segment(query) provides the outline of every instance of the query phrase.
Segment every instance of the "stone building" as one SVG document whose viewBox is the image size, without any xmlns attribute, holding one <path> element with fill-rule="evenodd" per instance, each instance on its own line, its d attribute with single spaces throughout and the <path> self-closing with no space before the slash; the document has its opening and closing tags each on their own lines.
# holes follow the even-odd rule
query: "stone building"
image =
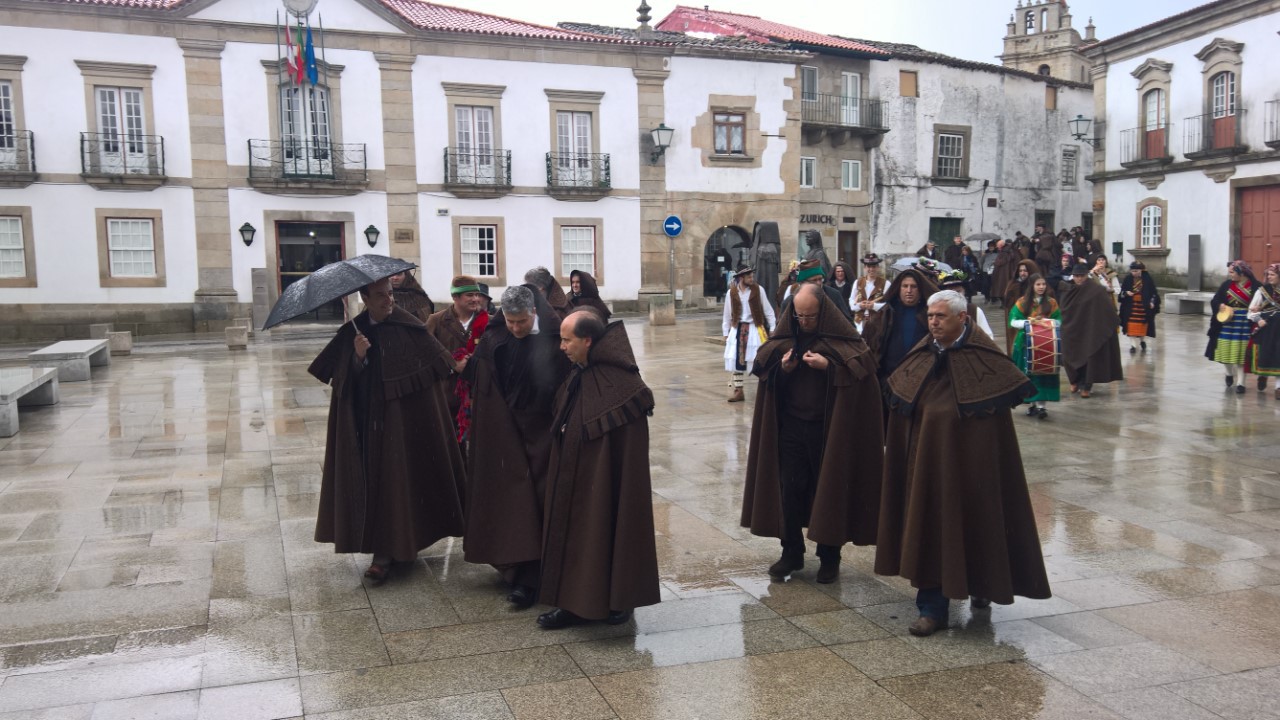
<svg viewBox="0 0 1280 720">
<path fill-rule="evenodd" d="M 1277 50 L 1276 27 L 1280 12 L 1279 0 L 1219 0 L 1102 41 L 1085 51 L 1093 63 L 1094 109 L 1088 134 L 1102 145 L 1094 156 L 1094 204 L 1099 214 L 1100 235 L 1108 242 L 1121 244 L 1128 255 L 1143 260 L 1162 285 L 1213 288 L 1225 275 L 1225 262 L 1242 256 L 1259 272 L 1267 264 L 1280 261 L 1280 87 L 1280 78 L 1273 72 Z"/>
<path fill-rule="evenodd" d="M 1065 0 L 1027 0 L 1026 4 L 1019 0 L 1010 20 L 1004 40 L 1004 51 L 1000 58 L 1005 67 L 1086 84 L 1090 82 L 1089 75 L 1090 63 L 1084 55 L 1084 49 L 1095 42 L 1095 26 L 1090 18 L 1084 38 L 1072 26 L 1073 18 Z"/>
<path fill-rule="evenodd" d="M 591 269 L 606 300 L 634 304 L 643 292 L 703 291 L 703 243 L 721 226 L 749 232 L 753 219 L 781 217 L 793 239 L 797 178 L 799 131 L 795 66 L 805 54 L 747 42 L 665 42 L 649 34 L 626 37 L 545 27 L 414 0 L 287 0 L 310 19 L 317 56 L 314 80 L 289 78 L 279 23 L 286 7 L 261 0 L 48 0 L 0 0 L 0 331 L 0 338 L 83 336 L 89 323 L 106 322 L 141 333 L 216 329 L 273 301 L 284 287 L 326 262 L 363 253 L 391 254 L 421 263 L 421 282 L 436 300 L 445 300 L 452 275 L 475 274 L 497 293 L 534 265 L 550 266 L 566 285 L 571 268 Z M 661 229 L 666 214 L 685 216 L 689 229 L 674 248 Z M 675 131 L 665 155 L 654 151 L 650 132 L 663 123 Z M 719 152 L 722 125 L 731 140 L 728 152 Z"/>
</svg>

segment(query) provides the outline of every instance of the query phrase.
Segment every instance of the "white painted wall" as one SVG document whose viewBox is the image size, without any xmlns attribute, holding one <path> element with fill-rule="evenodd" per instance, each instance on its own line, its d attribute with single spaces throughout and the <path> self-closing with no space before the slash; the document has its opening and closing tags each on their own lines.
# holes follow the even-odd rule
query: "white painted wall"
<svg viewBox="0 0 1280 720">
<path fill-rule="evenodd" d="M 75 60 L 156 65 L 152 80 L 155 127 L 146 129 L 147 133 L 164 136 L 166 173 L 179 177 L 189 177 L 191 173 L 190 142 L 183 54 L 174 39 L 131 35 L 127 42 L 117 35 L 103 33 L 0 26 L 0 48 L 4 54 L 27 56 L 22 75 L 24 113 L 27 128 L 34 131 L 37 168 L 41 173 L 81 173 L 79 133 L 98 129 L 87 125 L 85 81 Z"/>
<path fill-rule="evenodd" d="M 760 116 L 760 133 L 781 134 L 786 124 L 785 102 L 791 100 L 794 92 L 785 82 L 794 79 L 797 71 L 796 65 L 685 57 L 674 57 L 671 61 L 671 73 L 665 84 L 665 122 L 675 130 L 672 145 L 665 153 L 667 190 L 693 192 L 780 194 L 786 190 L 780 169 L 787 142 L 780 138 L 760 138 L 766 142 L 760 169 L 704 167 L 701 160 L 702 150 L 692 145 L 692 129 L 698 117 L 708 112 L 711 95 L 756 96 L 755 110 Z"/>
<path fill-rule="evenodd" d="M 24 189 L 0 189 L 0 205 L 31 206 L 33 236 L 25 241 L 34 243 L 38 288 L 0 288 L 0 304 L 23 303 L 61 304 L 66 303 L 190 303 L 197 285 L 197 271 L 193 193 L 190 188 L 167 186 L 148 192 L 105 192 L 83 184 L 70 185 L 33 185 Z M 159 288 L 103 288 L 99 286 L 96 211 L 98 207 L 163 210 L 166 286 Z"/>
<path fill-rule="evenodd" d="M 440 184 L 444 182 L 443 149 L 456 143 L 448 134 L 447 100 L 441 82 L 455 82 L 506 86 L 501 101 L 501 148 L 512 152 L 514 186 L 546 187 L 546 153 L 550 151 L 552 132 L 547 88 L 604 92 L 598 121 L 600 153 L 610 153 L 613 188 L 639 189 L 639 134 L 636 80 L 629 68 L 618 68 L 428 56 L 419 57 L 413 69 L 413 86 L 419 183 Z"/>
<path fill-rule="evenodd" d="M 521 284 L 526 271 L 539 265 L 553 268 L 555 243 L 554 222 L 557 217 L 603 217 L 604 281 L 600 286 L 601 298 L 635 300 L 640 288 L 639 247 L 640 199 L 632 197 L 611 197 L 588 203 L 558 201 L 548 196 L 508 197 L 497 199 L 461 199 L 446 195 L 422 194 L 420 198 L 421 235 L 423 266 L 418 277 L 433 299 L 448 299 L 449 283 L 453 276 L 453 218 L 459 216 L 504 218 L 506 259 L 502 261 L 508 283 Z M 496 297 L 505 287 L 491 287 L 491 294 Z M 449 216 L 437 215 L 440 208 L 448 209 Z"/>
<path fill-rule="evenodd" d="M 323 0 L 316 6 L 311 18 L 313 29 L 319 26 L 321 18 L 325 28 L 403 34 L 400 29 L 375 14 L 355 0 Z M 265 0 L 221 0 L 221 1 L 192 15 L 196 19 L 216 20 L 220 21 L 271 25 L 277 22 L 276 17 L 285 15 L 282 3 Z"/>
<path fill-rule="evenodd" d="M 1016 230 L 1032 232 L 1035 210 L 1053 210 L 1057 229 L 1081 224 L 1081 214 L 1091 211 L 1092 184 L 1084 179 L 1092 167 L 1092 147 L 1072 139 L 1066 122 L 1075 115 L 1092 113 L 1092 93 L 1088 89 L 1060 88 L 1056 110 L 1045 110 L 1045 83 L 1000 73 L 901 60 L 871 63 L 871 95 L 888 101 L 889 132 L 874 154 L 874 179 L 876 195 L 870 250 L 887 256 L 913 252 L 928 239 L 930 217 L 961 217 L 961 233 L 994 232 L 1011 238 Z M 971 127 L 969 176 L 974 179 L 967 187 L 933 186 L 929 178 L 933 175 L 935 123 Z M 1064 146 L 1077 147 L 1077 182 L 1074 190 L 1063 188 L 1061 181 L 1061 153 Z M 914 70 L 918 72 L 919 98 L 900 97 L 899 70 Z M 999 208 L 986 208 L 984 198 L 998 196 Z M 981 181 L 989 181 L 985 194 Z"/>
<path fill-rule="evenodd" d="M 226 116 L 227 163 L 234 166 L 248 166 L 248 139 L 265 140 L 270 138 L 272 124 L 280 121 L 269 113 L 269 86 L 262 60 L 275 61 L 279 57 L 276 46 L 240 43 L 227 43 L 222 55 L 223 94 Z M 336 50 L 325 53 L 328 63 L 342 66 L 340 90 L 341 118 L 341 143 L 362 143 L 366 145 L 366 161 L 369 169 L 385 169 L 381 101 L 381 74 L 372 52 Z"/>
</svg>

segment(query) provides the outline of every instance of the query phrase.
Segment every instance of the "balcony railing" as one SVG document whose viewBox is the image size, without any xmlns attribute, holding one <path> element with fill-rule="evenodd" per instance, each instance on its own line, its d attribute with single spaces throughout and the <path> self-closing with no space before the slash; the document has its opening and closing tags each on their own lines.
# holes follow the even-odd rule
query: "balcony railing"
<svg viewBox="0 0 1280 720">
<path fill-rule="evenodd" d="M 349 183 L 367 183 L 366 145 L 362 143 L 342 144 L 327 141 L 301 138 L 287 138 L 283 140 L 248 140 L 249 161 L 248 178 L 252 180 L 323 181 Z"/>
<path fill-rule="evenodd" d="M 512 187 L 511 162 L 511 151 L 497 149 L 485 152 L 479 152 L 468 149 L 444 148 L 444 180 L 446 185 L 458 185 L 503 188 Z"/>
<path fill-rule="evenodd" d="M 165 176 L 164 140 L 162 136 L 112 133 L 81 132 L 80 139 L 82 174 L 93 176 Z"/>
<path fill-rule="evenodd" d="M 1275 148 L 1280 146 L 1280 100 L 1274 100 L 1265 103 L 1264 124 L 1264 142 L 1269 146 Z"/>
<path fill-rule="evenodd" d="M 843 96 L 810 93 L 803 96 L 802 105 L 802 122 L 810 124 L 876 130 L 887 130 L 886 121 L 886 102 L 877 100 Z"/>
<path fill-rule="evenodd" d="M 1245 145 L 1242 139 L 1242 128 L 1245 122 L 1245 110 L 1241 108 L 1230 114 L 1213 113 L 1187 118 L 1184 122 L 1184 141 L 1183 154 L 1188 157 L 1236 153 L 1245 151 Z"/>
<path fill-rule="evenodd" d="M 35 147 L 33 131 L 26 130 L 16 132 L 10 135 L 0 135 L 0 173 L 9 173 L 34 174 L 36 170 Z"/>
<path fill-rule="evenodd" d="M 1135 128 L 1120 132 L 1121 149 L 1120 160 L 1122 165 L 1146 163 L 1166 163 L 1172 160 L 1169 154 L 1169 135 L 1172 129 L 1169 125 L 1164 124 L 1151 128 Z"/>
<path fill-rule="evenodd" d="M 610 155 L 606 153 L 546 153 L 547 184 L 549 188 L 576 189 L 589 189 L 607 192 L 611 187 L 611 170 Z"/>
</svg>

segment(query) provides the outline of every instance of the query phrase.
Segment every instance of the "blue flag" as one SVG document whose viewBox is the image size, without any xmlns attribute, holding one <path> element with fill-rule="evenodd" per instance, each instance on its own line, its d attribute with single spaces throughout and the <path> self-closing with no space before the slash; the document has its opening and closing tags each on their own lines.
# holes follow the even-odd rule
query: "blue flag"
<svg viewBox="0 0 1280 720">
<path fill-rule="evenodd" d="M 307 28 L 305 46 L 305 69 L 307 77 L 313 86 L 318 82 L 318 68 L 316 63 L 315 50 L 313 43 L 312 32 L 310 25 L 308 24 Z"/>
</svg>

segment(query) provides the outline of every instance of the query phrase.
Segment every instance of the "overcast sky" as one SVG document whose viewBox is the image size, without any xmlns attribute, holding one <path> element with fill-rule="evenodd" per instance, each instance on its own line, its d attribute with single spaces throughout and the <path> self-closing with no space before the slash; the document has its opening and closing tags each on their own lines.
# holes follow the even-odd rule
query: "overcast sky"
<svg viewBox="0 0 1280 720">
<path fill-rule="evenodd" d="M 802 28 L 839 35 L 914 44 L 933 51 L 979 61 L 997 63 L 1009 18 L 1018 0 L 791 0 L 781 3 L 774 0 L 721 0 L 710 4 L 713 9 L 754 15 Z M 546 25 L 572 21 L 634 28 L 638 0 L 438 0 L 442 3 Z M 1078 0 L 1070 4 L 1074 26 L 1082 34 L 1090 16 L 1094 18 L 1099 39 L 1110 37 L 1205 3 L 1209 0 Z M 665 17 L 678 3 L 667 0 L 651 0 L 653 24 Z M 695 0 L 689 5 L 704 5 L 708 0 Z"/>
</svg>

